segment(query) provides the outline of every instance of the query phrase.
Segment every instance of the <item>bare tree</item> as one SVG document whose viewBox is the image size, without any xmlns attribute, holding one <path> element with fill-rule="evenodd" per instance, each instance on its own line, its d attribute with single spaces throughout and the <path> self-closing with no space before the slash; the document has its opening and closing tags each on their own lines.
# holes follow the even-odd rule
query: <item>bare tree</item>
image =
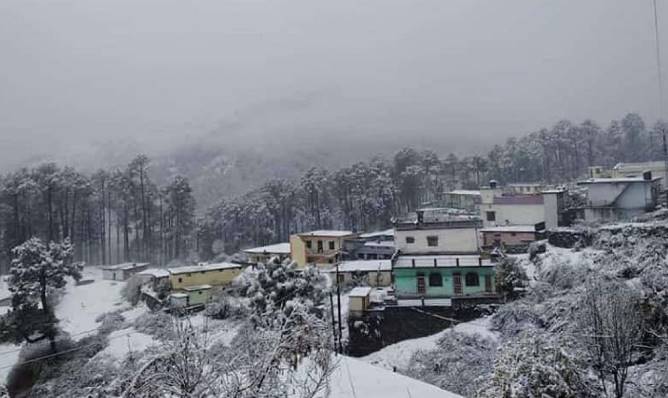
<svg viewBox="0 0 668 398">
<path fill-rule="evenodd" d="M 598 284 L 589 283 L 580 304 L 580 312 L 578 316 L 578 322 L 581 332 L 580 337 L 591 362 L 598 373 L 605 395 L 607 396 L 607 383 L 610 377 L 614 384 L 614 396 L 620 398 L 624 396 L 626 379 L 629 367 L 632 363 L 635 350 L 641 341 L 643 332 L 643 319 L 640 312 L 639 298 L 636 293 L 622 283 L 600 283 Z"/>
</svg>

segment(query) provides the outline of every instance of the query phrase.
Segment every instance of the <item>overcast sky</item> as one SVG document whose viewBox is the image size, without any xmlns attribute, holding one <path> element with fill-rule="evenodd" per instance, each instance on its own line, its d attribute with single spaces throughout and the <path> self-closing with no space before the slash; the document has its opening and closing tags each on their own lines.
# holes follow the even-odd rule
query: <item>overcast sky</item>
<svg viewBox="0 0 668 398">
<path fill-rule="evenodd" d="M 629 112 L 638 112 L 652 124 L 658 114 L 652 0 L 500 0 L 329 0 L 154 0 L 97 0 L 57 1 L 1 0 L 0 5 L 0 168 L 49 152 L 75 153 L 127 141 L 143 148 L 167 148 L 205 134 L 219 140 L 246 140 L 253 144 L 284 143 L 289 139 L 318 143 L 327 132 L 341 140 L 407 138 L 429 147 L 431 140 L 451 141 L 453 150 L 468 150 L 477 140 L 484 144 L 549 125 L 564 117 L 577 121 L 590 117 L 603 123 Z M 663 43 L 668 44 L 668 6 L 659 5 Z"/>
</svg>

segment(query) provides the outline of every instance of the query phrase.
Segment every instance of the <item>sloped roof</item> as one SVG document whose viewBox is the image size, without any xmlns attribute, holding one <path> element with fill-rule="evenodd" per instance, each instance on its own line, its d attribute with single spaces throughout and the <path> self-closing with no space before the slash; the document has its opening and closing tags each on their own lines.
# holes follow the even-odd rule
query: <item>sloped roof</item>
<svg viewBox="0 0 668 398">
<path fill-rule="evenodd" d="M 198 272 L 207 271 L 211 271 L 229 269 L 237 269 L 242 267 L 241 265 L 233 263 L 218 263 L 216 264 L 205 264 L 199 265 L 170 268 L 168 270 L 170 274 L 177 274 Z"/>
<path fill-rule="evenodd" d="M 259 247 L 242 250 L 246 253 L 249 254 L 290 254 L 291 250 L 290 249 L 290 243 L 279 243 L 277 244 L 270 245 Z"/>
<path fill-rule="evenodd" d="M 359 272 L 386 271 L 391 271 L 392 267 L 391 260 L 361 260 L 345 261 L 339 264 L 339 272 Z M 335 266 L 330 272 L 336 272 Z"/>
<path fill-rule="evenodd" d="M 149 263 L 133 263 L 127 262 L 129 263 L 124 263 L 120 264 L 105 266 L 102 267 L 103 270 L 129 270 L 137 268 L 144 267 L 149 265 Z"/>
<path fill-rule="evenodd" d="M 307 236 L 322 237 L 344 237 L 355 234 L 351 231 L 333 230 L 317 230 L 313 231 L 307 232 L 297 234 L 300 236 L 304 236 L 309 237 Z"/>
<path fill-rule="evenodd" d="M 496 265 L 489 259 L 482 258 L 477 255 L 400 255 L 395 259 L 394 268 L 413 268 L 413 263 L 415 263 L 415 268 L 445 268 L 466 267 L 492 267 Z M 434 264 L 434 260 L 436 260 L 436 267 Z"/>
</svg>

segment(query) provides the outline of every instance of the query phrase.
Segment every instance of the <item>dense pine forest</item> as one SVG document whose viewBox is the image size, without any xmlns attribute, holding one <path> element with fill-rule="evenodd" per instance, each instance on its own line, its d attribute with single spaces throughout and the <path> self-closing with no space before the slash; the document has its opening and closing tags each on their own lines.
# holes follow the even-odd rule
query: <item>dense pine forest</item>
<svg viewBox="0 0 668 398">
<path fill-rule="evenodd" d="M 631 113 L 602 127 L 590 120 L 577 124 L 562 119 L 551 128 L 508 139 L 505 144 L 493 146 L 486 155 L 444 156 L 429 150 L 402 149 L 389 158 L 377 157 L 334 171 L 316 167 L 307 170 L 297 179 L 272 179 L 244 195 L 222 199 L 209 209 L 197 209 L 189 181 L 177 175 L 162 187 L 153 181 L 150 158 L 141 154 L 124 167 L 87 173 L 49 163 L 8 173 L 0 179 L 0 270 L 7 270 L 12 248 L 34 236 L 51 241 L 69 240 L 75 245 L 75 259 L 91 264 L 107 264 L 128 261 L 145 261 L 163 265 L 175 260 L 207 260 L 252 245 L 286 241 L 291 233 L 307 229 L 338 228 L 366 230 L 388 226 L 392 216 L 409 211 L 426 202 L 437 200 L 442 192 L 456 188 L 475 188 L 493 178 L 503 183 L 540 181 L 553 184 L 571 181 L 583 175 L 587 167 L 597 165 L 612 167 L 615 163 L 663 159 L 663 137 L 668 125 L 660 121 L 649 128 L 638 114 Z"/>
</svg>

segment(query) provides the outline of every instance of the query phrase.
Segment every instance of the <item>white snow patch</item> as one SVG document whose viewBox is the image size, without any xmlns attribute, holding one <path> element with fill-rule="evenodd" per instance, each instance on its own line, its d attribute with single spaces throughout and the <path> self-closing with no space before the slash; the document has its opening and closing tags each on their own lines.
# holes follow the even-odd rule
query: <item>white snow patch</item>
<svg viewBox="0 0 668 398">
<path fill-rule="evenodd" d="M 137 331 L 133 328 L 128 328 L 115 331 L 108 336 L 109 344 L 105 349 L 96 354 L 96 357 L 107 356 L 118 359 L 122 359 L 130 353 L 136 353 L 144 351 L 149 346 L 156 343 L 155 339 L 151 336 Z"/>
<path fill-rule="evenodd" d="M 11 371 L 13 366 L 16 364 L 19 358 L 20 350 L 21 346 L 10 344 L 0 344 L 0 384 L 6 383 L 7 377 Z"/>
<path fill-rule="evenodd" d="M 316 398 L 322 398 L 326 397 L 337 398 L 363 397 L 368 398 L 404 398 L 408 397 L 431 398 L 462 398 L 461 396 L 441 389 L 437 387 L 408 377 L 400 374 L 391 372 L 381 368 L 370 365 L 360 360 L 344 356 L 339 356 L 334 358 L 337 366 L 329 380 L 329 395 L 324 392 L 319 393 Z"/>
<path fill-rule="evenodd" d="M 461 323 L 453 327 L 432 335 L 420 338 L 406 340 L 387 346 L 380 350 L 367 356 L 360 358 L 366 362 L 387 369 L 391 370 L 395 367 L 398 369 L 404 369 L 408 367 L 410 360 L 414 353 L 420 350 L 432 350 L 436 348 L 437 343 L 440 339 L 453 331 L 470 335 L 477 334 L 482 337 L 498 341 L 499 337 L 498 332 L 491 331 L 491 316 L 488 316 L 467 322 Z"/>
</svg>

